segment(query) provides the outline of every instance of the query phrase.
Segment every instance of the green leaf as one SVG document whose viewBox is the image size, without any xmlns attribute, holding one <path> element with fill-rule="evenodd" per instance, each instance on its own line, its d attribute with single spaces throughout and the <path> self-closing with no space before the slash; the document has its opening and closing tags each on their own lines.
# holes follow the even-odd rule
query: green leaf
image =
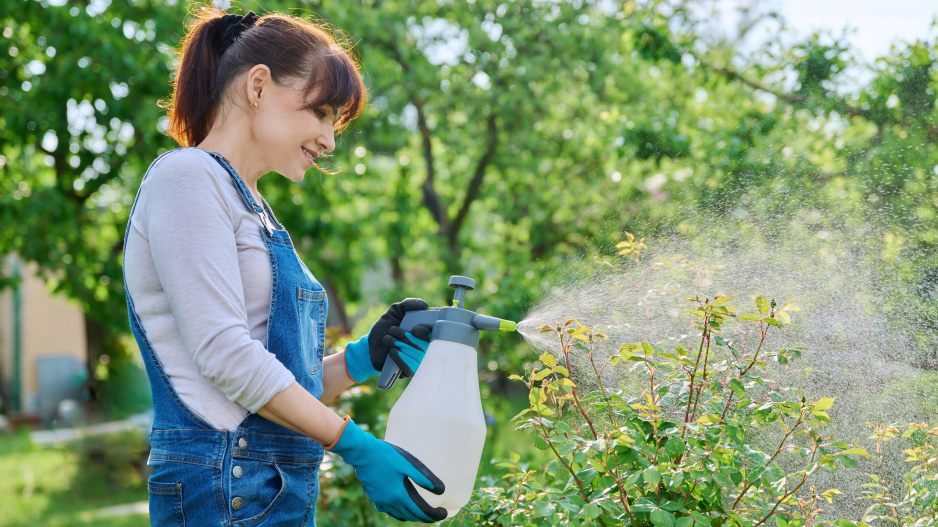
<svg viewBox="0 0 938 527">
<path fill-rule="evenodd" d="M 851 448 L 843 451 L 839 454 L 846 455 L 859 455 L 865 457 L 870 457 L 870 455 L 864 448 L 858 447 L 854 447 L 856 448 Z"/>
<path fill-rule="evenodd" d="M 538 436 L 535 439 L 534 443 L 535 447 L 541 450 L 546 450 L 550 448 L 547 442 L 542 437 Z"/>
<path fill-rule="evenodd" d="M 595 458 L 590 458 L 589 461 L 590 465 L 599 473 L 601 474 L 606 472 L 606 468 L 604 467 L 603 466 L 599 460 Z"/>
<path fill-rule="evenodd" d="M 549 353 L 545 353 L 540 356 L 539 360 L 548 368 L 552 368 L 557 364 L 557 360 L 554 356 Z"/>
<path fill-rule="evenodd" d="M 770 325 L 781 328 L 783 327 L 783 324 L 776 319 L 771 317 L 766 317 L 762 319 L 764 320 L 763 321 Z"/>
<path fill-rule="evenodd" d="M 537 516 L 544 517 L 549 517 L 553 516 L 556 512 L 556 507 L 552 503 L 545 501 L 535 501 L 533 505 L 534 511 Z"/>
<path fill-rule="evenodd" d="M 673 459 L 682 454 L 683 454 L 686 448 L 686 444 L 682 438 L 675 436 L 671 436 L 667 441 L 665 445 L 665 449 L 670 459 Z"/>
<path fill-rule="evenodd" d="M 567 510 L 573 514 L 578 514 L 581 509 L 581 504 L 577 503 L 567 496 L 559 502 L 559 506 Z M 581 502 L 582 502 L 582 498 L 575 498 Z"/>
<path fill-rule="evenodd" d="M 655 509 L 650 516 L 650 520 L 655 527 L 674 527 L 675 523 L 675 518 L 671 513 L 660 509 Z"/>
<path fill-rule="evenodd" d="M 602 513 L 602 509 L 597 504 L 593 503 L 587 503 L 582 509 L 581 513 L 588 519 L 594 519 L 598 517 Z"/>
<path fill-rule="evenodd" d="M 690 527 L 694 522 L 694 518 L 687 516 L 683 517 L 680 517 L 676 519 L 675 527 Z"/>
<path fill-rule="evenodd" d="M 812 404 L 812 408 L 815 410 L 826 410 L 830 408 L 834 405 L 835 398 L 827 397 L 823 397 L 817 401 Z"/>
<path fill-rule="evenodd" d="M 775 515 L 775 522 L 777 526 L 778 527 L 789 527 L 788 521 L 782 516 L 780 515 Z"/>
<path fill-rule="evenodd" d="M 761 295 L 755 298 L 755 303 L 757 310 L 760 315 L 765 315 L 769 312 L 770 306 L 769 301 L 765 297 Z"/>
<path fill-rule="evenodd" d="M 634 512 L 649 513 L 659 509 L 658 508 L 657 503 L 653 501 L 648 498 L 637 498 L 631 507 Z"/>
<path fill-rule="evenodd" d="M 741 398 L 745 395 L 745 391 L 743 386 L 741 382 L 737 379 L 730 379 L 729 384 L 730 388 L 737 397 Z"/>
<path fill-rule="evenodd" d="M 657 486 L 661 480 L 661 475 L 656 467 L 648 467 L 643 473 L 643 477 L 646 482 L 653 487 Z"/>
<path fill-rule="evenodd" d="M 710 518 L 696 511 L 691 512 L 691 517 L 693 518 L 695 526 L 706 527 L 710 527 L 711 523 Z"/>
<path fill-rule="evenodd" d="M 566 443 L 558 446 L 557 450 L 560 455 L 564 456 L 568 455 L 572 453 L 576 450 L 576 445 L 572 443 Z"/>
<path fill-rule="evenodd" d="M 837 455 L 836 458 L 838 460 L 844 465 L 844 467 L 853 469 L 859 467 L 858 462 L 852 458 L 844 455 Z"/>
<path fill-rule="evenodd" d="M 757 315 L 753 314 L 744 314 L 738 316 L 738 320 L 743 321 L 760 321 L 761 319 L 762 318 Z"/>
<path fill-rule="evenodd" d="M 720 416 L 715 414 L 707 414 L 698 418 L 697 421 L 698 423 L 707 424 L 711 424 L 720 422 Z"/>
</svg>

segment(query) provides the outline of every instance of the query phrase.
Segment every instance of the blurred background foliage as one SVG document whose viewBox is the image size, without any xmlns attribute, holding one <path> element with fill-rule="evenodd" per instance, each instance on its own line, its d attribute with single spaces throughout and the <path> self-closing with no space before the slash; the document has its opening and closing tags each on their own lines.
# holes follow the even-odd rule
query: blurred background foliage
<svg viewBox="0 0 938 527">
<path fill-rule="evenodd" d="M 364 117 L 340 136 L 329 164 L 335 176 L 310 172 L 300 185 L 270 174 L 259 187 L 292 235 L 300 254 L 330 293 L 334 343 L 364 332 L 381 307 L 406 296 L 421 296 L 435 306 L 450 302 L 446 283 L 451 274 L 469 275 L 477 281 L 470 308 L 517 321 L 573 267 L 595 255 L 610 254 L 625 230 L 652 238 L 667 233 L 699 234 L 703 226 L 687 219 L 695 215 L 732 215 L 760 221 L 797 217 L 818 225 L 879 225 L 868 241 L 878 264 L 902 277 L 919 294 L 894 301 L 911 302 L 932 321 L 938 319 L 938 190 L 937 29 L 928 40 L 896 43 L 887 55 L 862 64 L 842 35 L 824 33 L 793 41 L 779 29 L 758 46 L 744 45 L 746 33 L 777 16 L 759 0 L 747 4 L 749 21 L 730 37 L 712 32 L 712 2 L 706 0 L 546 1 L 534 0 L 367 0 L 340 2 L 270 0 L 234 4 L 233 11 L 287 11 L 298 16 L 326 19 L 346 33 L 362 63 L 371 102 Z M 80 303 L 86 315 L 90 371 L 101 370 L 100 356 L 119 357 L 103 367 L 125 366 L 136 352 L 128 338 L 121 266 L 122 236 L 138 184 L 151 160 L 173 146 L 158 101 L 168 95 L 174 54 L 192 3 L 164 0 L 108 1 L 26 0 L 0 4 L 0 255 L 12 253 L 37 264 L 53 289 Z M 487 410 L 497 422 L 513 416 L 507 373 L 529 368 L 537 357 L 512 334 L 485 337 L 479 350 Z M 345 401 L 377 425 L 393 398 L 364 394 Z M 920 365 L 935 368 L 935 324 L 919 329 Z M 108 375 L 92 375 L 93 398 L 106 410 L 109 401 Z"/>
</svg>

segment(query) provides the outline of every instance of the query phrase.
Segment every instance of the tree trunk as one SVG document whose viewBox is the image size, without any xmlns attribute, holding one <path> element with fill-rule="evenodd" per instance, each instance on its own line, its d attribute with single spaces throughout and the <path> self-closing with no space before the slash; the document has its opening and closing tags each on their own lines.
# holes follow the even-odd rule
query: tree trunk
<svg viewBox="0 0 938 527">
<path fill-rule="evenodd" d="M 127 353 L 119 335 L 111 331 L 105 324 L 85 314 L 84 318 L 87 348 L 87 355 L 86 366 L 88 374 L 87 381 L 89 400 L 89 410 L 94 411 L 100 403 L 98 396 L 101 382 L 95 375 L 98 365 L 103 362 L 106 364 L 110 362 L 111 357 L 121 353 Z"/>
</svg>

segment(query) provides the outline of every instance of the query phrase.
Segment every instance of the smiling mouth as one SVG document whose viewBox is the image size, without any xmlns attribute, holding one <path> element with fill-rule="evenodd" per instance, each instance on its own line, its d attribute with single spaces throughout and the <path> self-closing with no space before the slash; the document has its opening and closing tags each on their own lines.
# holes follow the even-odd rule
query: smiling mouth
<svg viewBox="0 0 938 527">
<path fill-rule="evenodd" d="M 310 164 L 314 164 L 314 159 L 319 156 L 318 155 L 317 153 L 311 151 L 304 148 L 302 148 L 302 150 L 304 154 L 307 158 L 309 160 Z"/>
</svg>

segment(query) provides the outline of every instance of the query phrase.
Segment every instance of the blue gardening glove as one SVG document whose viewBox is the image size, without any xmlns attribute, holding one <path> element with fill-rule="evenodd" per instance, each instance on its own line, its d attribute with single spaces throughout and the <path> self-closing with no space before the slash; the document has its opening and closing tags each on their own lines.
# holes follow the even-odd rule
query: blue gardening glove
<svg viewBox="0 0 938 527">
<path fill-rule="evenodd" d="M 441 507 L 431 507 L 417 492 L 413 482 L 434 494 L 441 495 L 445 489 L 443 482 L 421 462 L 407 451 L 381 440 L 362 430 L 347 417 L 347 423 L 338 440 L 328 450 L 341 456 L 345 462 L 353 466 L 357 477 L 363 483 L 365 491 L 379 512 L 383 512 L 400 521 L 415 521 L 430 523 L 443 520 L 447 515 L 446 509 Z"/>
<path fill-rule="evenodd" d="M 414 326 L 408 333 L 396 326 L 390 328 L 389 334 L 384 337 L 385 344 L 391 346 L 388 355 L 401 369 L 401 378 L 413 377 L 424 357 L 430 344 L 432 326 L 424 324 Z"/>
<path fill-rule="evenodd" d="M 392 327 L 399 327 L 406 313 L 410 311 L 425 310 L 429 307 L 427 302 L 418 298 L 408 298 L 400 302 L 391 305 L 385 314 L 380 317 L 374 324 L 367 335 L 347 345 L 345 351 L 346 367 L 350 377 L 357 382 L 363 382 L 369 378 L 379 374 L 391 350 L 396 346 L 384 340 Z"/>
</svg>

